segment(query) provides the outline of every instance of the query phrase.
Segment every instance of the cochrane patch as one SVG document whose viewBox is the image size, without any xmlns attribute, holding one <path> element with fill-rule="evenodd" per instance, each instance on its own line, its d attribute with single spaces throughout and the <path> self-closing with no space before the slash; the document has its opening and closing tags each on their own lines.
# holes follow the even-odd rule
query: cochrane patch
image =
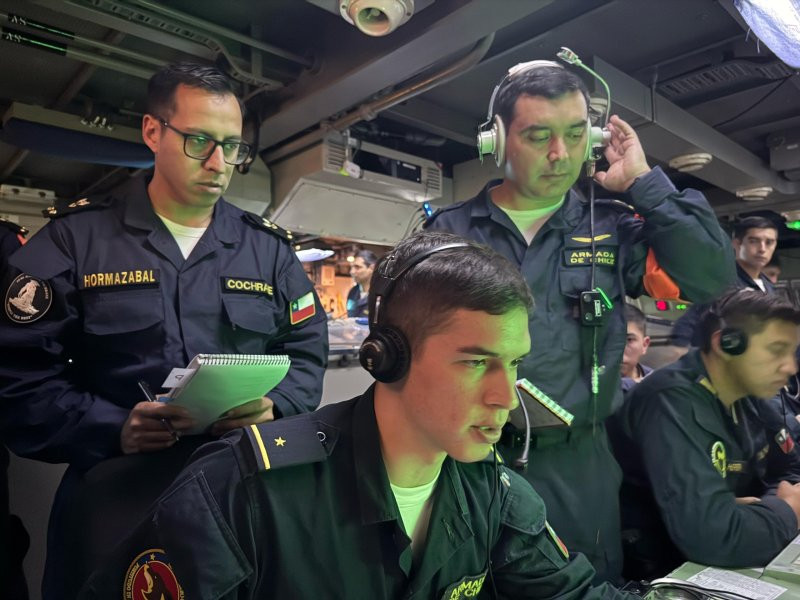
<svg viewBox="0 0 800 600">
<path fill-rule="evenodd" d="M 118 287 L 147 286 L 157 284 L 159 280 L 159 269 L 134 269 L 123 271 L 93 273 L 85 274 L 79 281 L 79 287 L 82 289 Z"/>
<path fill-rule="evenodd" d="M 8 288 L 5 298 L 5 311 L 9 319 L 14 322 L 24 324 L 31 323 L 43 317 L 49 309 L 52 303 L 52 290 L 47 282 L 26 274 L 21 274 L 14 279 Z"/>
<path fill-rule="evenodd" d="M 169 563 L 163 549 L 149 549 L 137 556 L 129 567 L 124 580 L 123 596 L 124 600 L 140 600 L 144 599 L 163 600 L 184 600 L 184 593 Z"/>
<path fill-rule="evenodd" d="M 222 288 L 224 292 L 253 294 L 258 295 L 263 295 L 269 297 L 273 297 L 273 286 L 265 281 L 246 278 L 239 278 L 222 276 Z"/>
<path fill-rule="evenodd" d="M 595 249 L 594 260 L 593 258 L 591 248 L 573 248 L 564 249 L 564 262 L 565 266 L 574 266 L 591 265 L 593 262 L 598 265 L 613 267 L 616 263 L 617 253 L 617 249 L 610 247 L 601 247 Z"/>
<path fill-rule="evenodd" d="M 466 576 L 459 581 L 449 586 L 441 597 L 441 600 L 462 600 L 466 598 L 474 598 L 478 597 L 483 585 L 486 576 L 486 572 L 473 576 Z"/>
</svg>

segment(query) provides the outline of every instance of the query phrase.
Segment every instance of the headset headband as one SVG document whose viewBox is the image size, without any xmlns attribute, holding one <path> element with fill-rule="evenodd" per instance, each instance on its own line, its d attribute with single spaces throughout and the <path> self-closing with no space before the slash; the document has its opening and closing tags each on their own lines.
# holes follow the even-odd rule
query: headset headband
<svg viewBox="0 0 800 600">
<path fill-rule="evenodd" d="M 563 69 L 563 65 L 551 60 L 534 60 L 516 64 L 509 68 L 506 74 L 495 87 L 490 100 L 488 110 L 486 123 L 490 122 L 495 114 L 493 108 L 496 96 L 507 80 L 527 71 L 547 67 L 553 67 Z"/>
<path fill-rule="evenodd" d="M 433 254 L 449 249 L 472 246 L 467 243 L 459 242 L 441 245 L 409 257 L 394 273 L 392 268 L 396 259 L 396 252 L 392 252 L 386 259 L 372 284 L 371 289 L 374 293 L 374 305 L 370 311 L 370 329 L 377 327 L 380 323 L 382 300 L 390 294 L 399 279 L 410 269 Z"/>
</svg>

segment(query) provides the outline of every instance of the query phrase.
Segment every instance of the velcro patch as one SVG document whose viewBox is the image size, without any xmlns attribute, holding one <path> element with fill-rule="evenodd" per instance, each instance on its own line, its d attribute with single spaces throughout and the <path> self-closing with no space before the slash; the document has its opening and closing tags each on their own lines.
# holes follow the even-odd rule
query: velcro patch
<svg viewBox="0 0 800 600">
<path fill-rule="evenodd" d="M 123 597 L 127 600 L 139 600 L 143 598 L 155 598 L 179 600 L 183 600 L 184 593 L 175 575 L 163 549 L 148 549 L 137 556 L 130 565 L 125 576 L 123 590 Z"/>
<path fill-rule="evenodd" d="M 20 274 L 12 282 L 7 291 L 4 304 L 6 314 L 12 322 L 24 324 L 31 323 L 43 317 L 49 309 L 52 303 L 52 291 L 50 285 L 45 281 L 26 274 Z"/>
<path fill-rule="evenodd" d="M 269 297 L 273 297 L 273 286 L 265 281 L 254 279 L 222 276 L 222 286 L 223 292 L 236 293 L 242 293 L 260 295 L 264 295 Z"/>
<path fill-rule="evenodd" d="M 776 434 L 774 439 L 778 446 L 785 454 L 789 454 L 794 448 L 795 444 L 793 439 L 790 433 L 784 428 Z"/>
<path fill-rule="evenodd" d="M 130 269 L 110 272 L 87 273 L 78 278 L 78 284 L 80 289 L 104 288 L 119 287 L 144 287 L 157 285 L 160 279 L 158 269 Z"/>
<path fill-rule="evenodd" d="M 569 558 L 569 554 L 568 550 L 566 546 L 550 525 L 549 522 L 545 521 L 545 526 L 547 531 L 550 538 L 564 558 L 567 559 Z"/>
<path fill-rule="evenodd" d="M 290 324 L 295 325 L 315 315 L 316 311 L 316 305 L 313 292 L 308 292 L 307 294 L 291 302 L 290 307 Z"/>
<path fill-rule="evenodd" d="M 578 248 L 567 248 L 563 249 L 564 265 L 570 267 L 588 265 L 594 263 L 600 266 L 607 266 L 612 267 L 616 265 L 618 247 L 602 246 L 597 246 L 595 249 L 594 258 L 590 247 Z"/>
<path fill-rule="evenodd" d="M 457 582 L 447 587 L 441 597 L 441 600 L 460 600 L 470 598 L 474 598 L 478 596 L 482 588 L 486 575 L 486 571 L 477 575 L 470 576 L 466 576 Z"/>
</svg>

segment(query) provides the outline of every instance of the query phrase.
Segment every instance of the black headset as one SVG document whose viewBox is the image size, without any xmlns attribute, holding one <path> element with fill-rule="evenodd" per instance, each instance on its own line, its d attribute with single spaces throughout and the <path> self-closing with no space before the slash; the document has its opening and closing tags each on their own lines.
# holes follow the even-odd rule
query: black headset
<svg viewBox="0 0 800 600">
<path fill-rule="evenodd" d="M 395 269 L 396 251 L 389 255 L 383 262 L 380 269 L 374 274 L 370 289 L 369 334 L 362 344 L 359 351 L 359 362 L 378 382 L 391 383 L 399 380 L 408 372 L 411 359 L 411 350 L 406 336 L 397 328 L 382 324 L 382 315 L 389 297 L 398 280 L 410 269 L 433 254 L 453 248 L 472 247 L 467 243 L 449 243 L 423 251 L 410 257 Z"/>
<path fill-rule="evenodd" d="M 714 316 L 719 321 L 720 335 L 720 347 L 722 351 L 731 356 L 737 356 L 743 354 L 747 349 L 749 340 L 746 332 L 738 327 L 733 327 L 728 325 L 722 315 L 723 304 L 714 303 L 709 310 L 710 314 Z"/>
</svg>

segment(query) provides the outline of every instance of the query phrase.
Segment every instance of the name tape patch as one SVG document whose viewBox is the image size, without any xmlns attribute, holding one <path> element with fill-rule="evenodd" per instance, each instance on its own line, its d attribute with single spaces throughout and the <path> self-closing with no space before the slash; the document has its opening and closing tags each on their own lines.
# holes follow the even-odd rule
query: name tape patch
<svg viewBox="0 0 800 600">
<path fill-rule="evenodd" d="M 159 269 L 133 269 L 129 270 L 108 272 L 88 273 L 79 278 L 79 289 L 119 287 L 130 287 L 147 286 L 158 284 L 159 280 Z"/>
<path fill-rule="evenodd" d="M 265 281 L 261 280 L 246 278 L 241 278 L 222 276 L 222 288 L 224 292 L 263 295 L 273 298 L 273 286 Z"/>
</svg>

